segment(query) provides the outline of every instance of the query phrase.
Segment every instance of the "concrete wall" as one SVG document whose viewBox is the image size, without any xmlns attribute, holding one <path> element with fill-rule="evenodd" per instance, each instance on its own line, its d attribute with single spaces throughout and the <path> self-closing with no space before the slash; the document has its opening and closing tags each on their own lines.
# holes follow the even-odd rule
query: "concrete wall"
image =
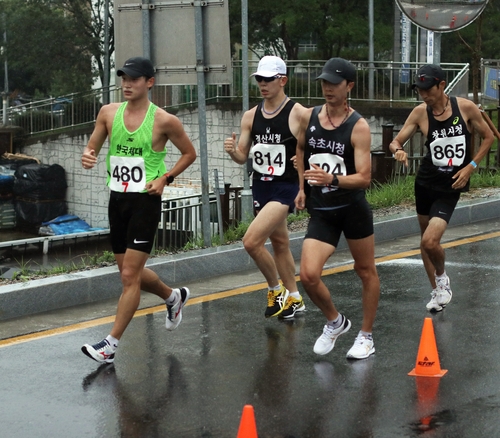
<svg viewBox="0 0 500 438">
<path fill-rule="evenodd" d="M 98 166 L 91 170 L 86 170 L 82 168 L 80 159 L 83 149 L 87 143 L 91 133 L 91 129 L 72 135 L 66 135 L 53 136 L 41 142 L 31 142 L 15 151 L 39 158 L 43 164 L 59 164 L 65 168 L 68 186 L 67 197 L 69 213 L 77 215 L 94 227 L 108 227 L 107 213 L 108 191 L 106 184 L 106 174 L 105 157 L 109 148 L 106 142 L 99 156 Z M 224 151 L 223 145 L 224 139 L 234 131 L 239 134 L 240 130 L 241 110 L 235 110 L 230 108 L 222 109 L 208 106 L 206 116 L 207 130 L 208 156 L 210 184 L 212 186 L 212 170 L 217 169 L 223 172 L 225 182 L 235 186 L 243 186 L 243 167 L 234 163 Z M 197 110 L 184 110 L 177 113 L 194 145 L 199 156 L 199 137 L 198 114 Z M 366 117 L 372 132 L 372 149 L 379 149 L 382 141 L 382 125 L 387 122 L 387 115 Z M 192 185 L 197 188 L 201 187 L 201 163 L 199 159 L 187 170 L 177 182 L 186 185 Z M 167 146 L 168 151 L 166 160 L 167 168 L 171 167 L 179 157 L 177 149 L 169 142 Z"/>
</svg>

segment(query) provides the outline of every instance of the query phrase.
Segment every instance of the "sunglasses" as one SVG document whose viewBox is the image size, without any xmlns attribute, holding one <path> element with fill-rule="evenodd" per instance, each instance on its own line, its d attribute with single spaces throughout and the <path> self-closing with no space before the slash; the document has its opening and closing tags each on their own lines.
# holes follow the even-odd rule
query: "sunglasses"
<svg viewBox="0 0 500 438">
<path fill-rule="evenodd" d="M 416 77 L 415 81 L 424 82 L 429 79 L 432 79 L 437 83 L 441 82 L 441 79 L 438 78 L 430 75 L 422 74 L 423 75 L 416 76 Z"/>
<path fill-rule="evenodd" d="M 255 78 L 258 83 L 262 82 L 263 81 L 267 83 L 269 83 L 273 81 L 282 77 L 281 75 L 277 75 L 272 77 L 265 77 L 257 75 L 256 74 Z"/>
</svg>

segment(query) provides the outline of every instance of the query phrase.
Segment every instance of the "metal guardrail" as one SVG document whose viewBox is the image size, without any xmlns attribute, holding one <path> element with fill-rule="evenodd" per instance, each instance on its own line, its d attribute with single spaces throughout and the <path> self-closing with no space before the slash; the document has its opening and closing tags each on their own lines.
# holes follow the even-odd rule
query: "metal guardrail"
<svg viewBox="0 0 500 438">
<path fill-rule="evenodd" d="M 97 89 L 87 93 L 75 93 L 9 107 L 7 116 L 8 124 L 22 127 L 26 135 L 76 128 L 94 123 L 100 108 L 104 102 L 122 102 L 121 88 L 117 86 L 106 88 Z M 364 101 L 369 100 L 383 106 L 412 105 L 419 103 L 410 86 L 414 75 L 420 64 L 413 63 L 353 61 L 357 68 L 355 85 L 350 95 L 351 101 Z M 321 83 L 315 79 L 320 73 L 325 61 L 317 60 L 287 61 L 288 79 L 286 90 L 288 96 L 307 105 L 322 99 Z M 197 105 L 197 85 L 155 85 L 151 92 L 151 100 L 160 107 L 166 109 Z M 223 85 L 206 85 L 206 103 L 236 99 L 242 97 L 242 63 L 236 60 L 233 64 L 233 84 Z M 442 63 L 445 72 L 448 92 L 466 82 L 469 64 Z M 260 95 L 257 83 L 251 79 L 249 94 L 257 99 Z M 249 61 L 249 75 L 256 70 L 258 61 Z"/>
</svg>

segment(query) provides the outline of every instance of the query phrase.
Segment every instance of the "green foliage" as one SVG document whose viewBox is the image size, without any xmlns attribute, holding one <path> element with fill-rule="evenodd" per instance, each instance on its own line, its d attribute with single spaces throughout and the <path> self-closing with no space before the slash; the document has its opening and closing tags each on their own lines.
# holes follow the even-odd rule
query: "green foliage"
<svg viewBox="0 0 500 438">
<path fill-rule="evenodd" d="M 25 261 L 22 258 L 20 261 L 16 260 L 19 265 L 19 270 L 15 272 L 12 277 L 13 280 L 27 281 L 37 278 L 41 278 L 49 276 L 58 275 L 100 267 L 107 266 L 115 263 L 115 258 L 113 253 L 109 251 L 104 251 L 103 253 L 91 254 L 87 254 L 78 257 L 79 261 L 60 262 L 54 266 L 50 267 L 41 267 L 35 263 L 35 269 L 32 265 L 31 260 Z"/>
<path fill-rule="evenodd" d="M 291 214 L 287 216 L 287 223 L 289 224 L 300 221 L 309 217 L 309 214 L 306 212 L 308 211 L 302 210 L 304 211 L 299 211 L 295 213 Z"/>
<path fill-rule="evenodd" d="M 384 208 L 407 203 L 414 202 L 414 176 L 409 176 L 404 178 L 383 184 L 375 183 L 372 188 L 367 190 L 366 195 L 368 201 L 373 209 Z"/>
<path fill-rule="evenodd" d="M 98 66 L 102 67 L 102 57 L 104 52 L 103 18 L 104 0 L 3 0 L 0 4 L 0 13 L 4 18 L 3 25 L 0 21 L 0 28 L 6 36 L 6 44 L 3 44 L 8 67 L 9 89 L 17 94 L 32 96 L 39 94 L 44 97 L 51 95 L 57 96 L 82 91 L 88 91 L 93 83 L 95 74 L 92 70 L 92 59 L 97 60 Z M 4 83 L 4 69 L 0 69 L 0 82 Z M 111 37 L 110 46 L 110 53 L 114 52 L 114 41 Z M 112 24 L 109 33 L 114 33 Z"/>
<path fill-rule="evenodd" d="M 327 59 L 333 56 L 342 56 L 349 59 L 367 59 L 368 49 L 368 3 L 364 0 L 311 0 L 306 3 L 302 0 L 284 0 L 280 2 L 270 2 L 266 0 L 254 0 L 248 4 L 249 45 L 254 49 L 268 54 L 275 53 L 286 59 L 306 59 L 298 53 L 299 44 L 305 40 L 314 42 L 318 47 L 317 53 L 308 53 L 308 59 Z M 393 0 L 380 0 L 374 3 L 375 15 L 375 32 L 381 37 L 376 39 L 376 53 L 389 54 L 392 48 L 392 21 L 387 20 L 388 13 L 393 16 Z M 230 0 L 229 5 L 231 38 L 233 43 L 241 42 L 241 2 L 237 0 Z"/>
<path fill-rule="evenodd" d="M 500 173 L 496 172 L 489 171 L 487 172 L 473 172 L 470 182 L 470 186 L 472 189 L 477 188 L 496 187 L 500 187 Z"/>
</svg>

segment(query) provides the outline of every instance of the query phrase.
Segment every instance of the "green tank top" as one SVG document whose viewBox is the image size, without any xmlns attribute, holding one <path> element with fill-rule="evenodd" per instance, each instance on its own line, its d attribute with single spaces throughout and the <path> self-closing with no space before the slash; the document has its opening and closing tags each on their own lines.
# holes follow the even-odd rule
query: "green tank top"
<svg viewBox="0 0 500 438">
<path fill-rule="evenodd" d="M 166 167 L 164 161 L 166 154 L 166 149 L 160 152 L 152 150 L 152 138 L 155 114 L 158 107 L 151 102 L 140 128 L 130 133 L 125 126 L 123 117 L 127 102 L 123 102 L 119 107 L 114 118 L 110 140 L 110 145 L 106 160 L 107 166 L 107 184 L 113 192 L 146 192 L 145 185 L 149 182 L 161 176 L 166 173 Z"/>
</svg>

